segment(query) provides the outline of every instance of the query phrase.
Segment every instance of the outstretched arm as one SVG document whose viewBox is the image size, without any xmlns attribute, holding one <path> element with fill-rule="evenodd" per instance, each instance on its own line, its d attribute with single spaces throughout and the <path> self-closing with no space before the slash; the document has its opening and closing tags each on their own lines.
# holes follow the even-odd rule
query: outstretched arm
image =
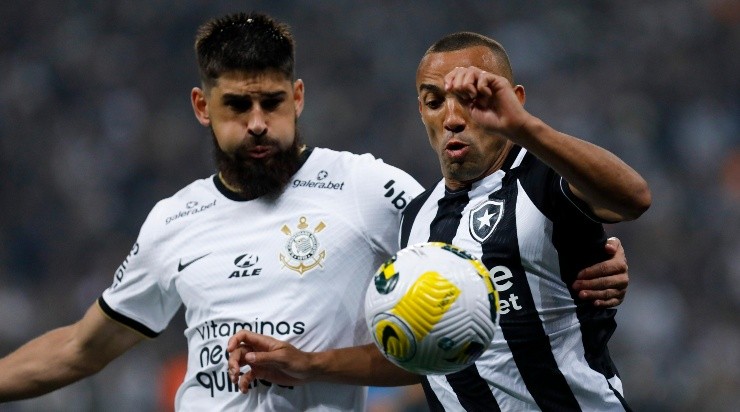
<svg viewBox="0 0 740 412">
<path fill-rule="evenodd" d="M 355 347 L 327 350 L 323 352 L 304 352 L 285 342 L 266 336 L 247 331 L 240 331 L 230 338 L 227 349 L 229 353 L 228 368 L 230 377 L 233 383 L 238 384 L 241 391 L 246 393 L 250 382 L 256 379 L 265 379 L 281 385 L 293 385 L 316 381 L 320 381 L 356 385 L 389 386 L 400 386 L 419 383 L 419 376 L 406 371 L 394 365 L 383 356 L 374 344 Z M 250 366 L 249 370 L 240 376 L 240 368 L 246 365 Z"/>
<path fill-rule="evenodd" d="M 551 167 L 568 182 L 573 193 L 591 206 L 593 212 L 602 219 L 612 222 L 636 219 L 650 206 L 651 196 L 647 183 L 637 172 L 612 153 L 600 147 L 554 129 L 524 109 L 525 94 L 522 86 L 512 86 L 507 79 L 472 66 L 455 68 L 445 78 L 445 89 L 456 94 L 469 104 L 472 118 L 491 133 L 500 134 L 531 152 Z"/>
<path fill-rule="evenodd" d="M 97 372 L 114 359 L 143 339 L 142 335 L 106 317 L 96 302 L 88 310 L 81 320 L 71 325 L 52 330 L 30 341 L 15 351 L 0 360 L 0 402 L 4 402 L 38 396 L 65 386 Z"/>
<path fill-rule="evenodd" d="M 578 293 L 579 298 L 592 301 L 594 306 L 606 308 L 618 306 L 624 299 L 629 282 L 628 267 L 624 250 L 618 238 L 613 237 L 608 239 L 605 245 L 605 252 L 611 256 L 609 259 L 584 269 L 580 272 L 572 286 Z"/>
</svg>

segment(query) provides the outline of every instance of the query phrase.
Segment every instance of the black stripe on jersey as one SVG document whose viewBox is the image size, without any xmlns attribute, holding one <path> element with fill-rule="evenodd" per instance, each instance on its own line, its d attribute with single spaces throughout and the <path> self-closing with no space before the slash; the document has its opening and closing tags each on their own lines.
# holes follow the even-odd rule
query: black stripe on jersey
<svg viewBox="0 0 740 412">
<path fill-rule="evenodd" d="M 553 224 L 552 242 L 558 253 L 562 281 L 568 286 L 570 294 L 576 305 L 576 314 L 579 319 L 585 358 L 592 369 L 601 373 L 607 379 L 619 374 L 608 352 L 607 343 L 616 328 L 615 309 L 603 309 L 594 307 L 591 301 L 582 301 L 571 287 L 579 271 L 585 268 L 608 258 L 604 251 L 606 233 L 597 218 L 588 212 L 584 202 L 579 204 L 569 197 L 575 198 L 561 177 L 529 154 L 524 160 L 530 163 L 530 176 L 539 176 L 535 179 L 521 179 L 522 186 L 537 207 Z M 614 389 L 615 394 L 625 408 L 630 410 L 622 396 Z M 545 179 L 549 193 L 542 191 L 541 179 Z M 545 201 L 546 197 L 560 201 Z"/>
<path fill-rule="evenodd" d="M 456 394 L 461 405 L 465 411 L 474 412 L 498 412 L 501 410 L 486 380 L 481 377 L 475 363 L 458 372 L 446 375 L 446 379 Z"/>
<path fill-rule="evenodd" d="M 608 383 L 609 387 L 625 409 L 626 412 L 632 412 L 632 410 L 629 406 L 624 398 L 621 393 L 614 388 L 611 384 L 612 383 Z"/>
<path fill-rule="evenodd" d="M 434 218 L 430 224 L 430 236 L 429 241 L 451 243 L 455 236 L 462 217 L 462 213 L 465 207 L 469 203 L 468 189 L 452 192 L 445 190 L 445 195 L 439 199 L 437 212 Z"/>
<path fill-rule="evenodd" d="M 516 214 L 518 189 L 515 179 L 516 169 L 504 177 L 503 187 L 489 196 L 490 200 L 504 201 L 504 213 L 494 234 L 482 244 L 482 260 L 486 267 L 491 269 L 499 265 L 506 266 L 514 276 L 509 280 L 512 285 L 508 290 L 498 292 L 501 300 L 508 300 L 510 307 L 508 313 L 500 315 L 500 326 L 525 385 L 539 407 L 543 410 L 580 410 L 580 407 L 565 378 L 560 371 L 552 352 L 552 348 L 537 311 L 521 260 L 517 230 Z"/>
<path fill-rule="evenodd" d="M 410 232 L 416 217 L 423 205 L 429 197 L 434 189 L 433 188 L 423 192 L 411 201 L 402 213 L 399 244 L 401 248 L 405 248 L 408 244 L 408 240 L 410 235 Z"/>
<path fill-rule="evenodd" d="M 98 299 L 99 306 L 106 315 L 110 318 L 140 333 L 149 338 L 156 338 L 159 334 L 137 321 L 127 317 L 117 312 L 110 307 L 101 296 Z"/>
<path fill-rule="evenodd" d="M 498 405 L 486 381 L 479 374 L 474 363 L 462 371 L 446 375 L 446 379 L 457 396 L 460 403 L 466 411 L 498 411 Z M 465 207 L 469 202 L 468 190 L 453 192 L 447 192 L 438 202 L 438 210 L 430 225 L 430 234 L 429 241 L 435 241 L 451 243 L 455 236 L 461 221 L 462 213 Z M 425 377 L 422 385 L 427 395 L 427 400 L 430 405 L 441 408 L 441 404 L 429 385 Z"/>
<path fill-rule="evenodd" d="M 443 406 L 434 392 L 429 383 L 429 381 L 426 376 L 421 376 L 421 383 L 422 387 L 430 412 L 446 412 Z"/>
<path fill-rule="evenodd" d="M 402 215 L 399 244 L 401 248 L 407 247 L 411 229 L 416 218 L 421 208 L 431 194 L 434 189 L 434 187 L 425 191 L 412 200 L 403 212 Z M 444 408 L 430 386 L 427 377 L 422 375 L 421 380 L 422 387 L 425 394 L 430 412 L 445 412 Z"/>
</svg>

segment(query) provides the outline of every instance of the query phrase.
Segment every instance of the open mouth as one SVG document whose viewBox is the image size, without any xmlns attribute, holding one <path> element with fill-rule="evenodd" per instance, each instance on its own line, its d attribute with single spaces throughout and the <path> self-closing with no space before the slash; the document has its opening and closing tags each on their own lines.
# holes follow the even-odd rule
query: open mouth
<svg viewBox="0 0 740 412">
<path fill-rule="evenodd" d="M 454 158 L 458 158 L 462 157 L 467 153 L 468 149 L 468 145 L 456 140 L 452 140 L 447 143 L 445 147 L 445 151 L 449 157 Z"/>
</svg>

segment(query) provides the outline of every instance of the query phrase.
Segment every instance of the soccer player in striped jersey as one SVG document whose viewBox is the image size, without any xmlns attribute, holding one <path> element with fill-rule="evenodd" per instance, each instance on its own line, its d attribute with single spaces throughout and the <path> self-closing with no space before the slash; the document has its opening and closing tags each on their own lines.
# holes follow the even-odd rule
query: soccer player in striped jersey
<svg viewBox="0 0 740 412">
<path fill-rule="evenodd" d="M 422 377 L 422 382 L 430 408 L 435 411 L 528 411 L 629 410 L 617 371 L 608 354 L 607 343 L 615 328 L 615 310 L 598 307 L 582 299 L 571 286 L 580 270 L 604 259 L 605 224 L 638 218 L 652 203 L 649 188 L 640 175 L 613 154 L 584 140 L 559 132 L 525 110 L 525 89 L 516 83 L 506 52 L 495 40 L 470 32 L 450 34 L 434 44 L 421 59 L 416 78 L 420 113 L 432 147 L 438 156 L 444 178 L 412 201 L 404 213 L 400 234 L 401 246 L 427 241 L 440 241 L 458 245 L 480 258 L 490 271 L 500 296 L 500 323 L 490 348 L 471 366 L 457 373 Z M 321 380 L 360 384 L 380 385 L 395 372 L 373 345 L 309 354 L 264 336 L 240 332 L 229 343 L 231 372 L 244 363 L 253 366 L 248 378 L 265 374 L 295 382 Z"/>
</svg>

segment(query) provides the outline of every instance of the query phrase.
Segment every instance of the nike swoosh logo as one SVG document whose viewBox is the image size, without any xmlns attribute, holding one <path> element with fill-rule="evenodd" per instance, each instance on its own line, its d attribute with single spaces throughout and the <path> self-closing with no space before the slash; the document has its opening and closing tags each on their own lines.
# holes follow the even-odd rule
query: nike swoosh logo
<svg viewBox="0 0 740 412">
<path fill-rule="evenodd" d="M 183 263 L 181 258 L 178 264 L 178 272 L 180 272 L 186 268 L 187 267 L 199 260 L 209 255 L 212 252 L 209 252 L 209 253 L 193 259 L 185 263 Z"/>
</svg>

